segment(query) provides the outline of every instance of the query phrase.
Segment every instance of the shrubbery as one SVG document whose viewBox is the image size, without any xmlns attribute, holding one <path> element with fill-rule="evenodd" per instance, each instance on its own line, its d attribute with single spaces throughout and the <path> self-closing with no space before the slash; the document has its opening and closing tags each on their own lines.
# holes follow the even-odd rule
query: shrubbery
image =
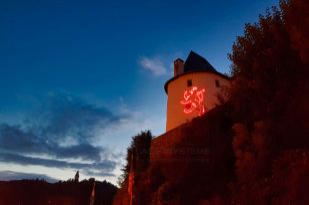
<svg viewBox="0 0 309 205">
<path fill-rule="evenodd" d="M 74 182 L 74 180 L 62 181 L 55 183 L 49 183 L 43 180 L 26 180 L 8 181 L 4 181 L 0 182 L 0 204 L 7 205 L 21 204 L 26 205 L 43 205 L 47 204 L 58 205 L 66 205 L 71 204 L 78 205 L 89 204 L 90 200 L 91 191 L 95 180 L 92 178 L 88 180 L 84 180 L 80 182 Z M 110 183 L 105 181 L 101 182 L 96 180 L 95 195 L 95 204 L 102 204 L 107 205 L 112 204 L 113 198 L 117 191 L 117 187 Z"/>
</svg>

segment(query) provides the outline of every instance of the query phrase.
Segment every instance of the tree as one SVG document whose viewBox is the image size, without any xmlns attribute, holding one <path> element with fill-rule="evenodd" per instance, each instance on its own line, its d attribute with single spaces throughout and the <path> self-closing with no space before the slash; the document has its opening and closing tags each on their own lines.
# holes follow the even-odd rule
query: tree
<svg viewBox="0 0 309 205">
<path fill-rule="evenodd" d="M 267 11 L 266 16 L 260 15 L 259 23 L 245 25 L 244 36 L 238 37 L 236 42 L 233 46 L 233 53 L 228 56 L 233 63 L 232 68 L 233 82 L 230 95 L 237 112 L 237 116 L 241 116 L 244 121 L 246 120 L 252 127 L 252 122 L 268 116 L 280 114 L 280 111 L 290 104 L 284 102 L 288 102 L 298 95 L 297 90 L 305 91 L 309 86 L 304 84 L 308 73 L 308 36 L 308 13 L 305 12 L 308 7 L 308 2 L 303 0 L 293 0 L 289 1 L 281 1 L 280 6 L 283 10 L 279 10 L 275 7 L 272 8 L 273 13 Z M 305 23 L 298 23 L 298 19 L 307 19 Z M 300 39 L 304 41 L 296 41 Z"/>
<path fill-rule="evenodd" d="M 282 156 L 287 150 L 308 149 L 309 145 L 308 135 L 309 113 L 308 103 L 309 95 L 308 73 L 309 45 L 309 2 L 304 0 L 290 0 L 288 1 L 280 1 L 280 8 L 273 7 L 271 13 L 268 9 L 265 16 L 260 15 L 258 23 L 245 25 L 244 36 L 238 37 L 233 46 L 233 53 L 228 55 L 233 64 L 231 70 L 233 81 L 230 90 L 230 100 L 234 108 L 233 119 L 238 123 L 234 125 L 235 136 L 233 142 L 234 152 L 237 160 L 236 165 L 237 182 L 234 195 L 240 202 L 247 203 L 270 203 L 270 193 L 265 191 L 273 185 L 264 181 L 272 180 L 274 161 Z M 236 190 L 246 190 L 240 193 Z M 260 201 L 256 198 L 262 199 L 267 201 Z"/>
<path fill-rule="evenodd" d="M 122 169 L 122 174 L 118 180 L 118 186 L 122 186 L 124 182 L 128 179 L 129 173 L 131 169 L 131 166 L 133 166 L 134 171 L 140 172 L 144 171 L 148 168 L 150 156 L 150 151 L 151 141 L 153 137 L 150 131 L 149 130 L 147 131 L 143 131 L 137 135 L 133 137 L 130 145 L 127 149 L 126 164 Z M 131 160 L 132 154 L 133 156 L 133 163 Z"/>
</svg>

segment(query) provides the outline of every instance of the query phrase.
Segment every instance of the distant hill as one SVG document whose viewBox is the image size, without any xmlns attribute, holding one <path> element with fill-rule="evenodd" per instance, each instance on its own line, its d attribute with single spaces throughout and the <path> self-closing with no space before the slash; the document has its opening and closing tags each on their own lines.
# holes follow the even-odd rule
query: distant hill
<svg viewBox="0 0 309 205">
<path fill-rule="evenodd" d="M 49 183 L 43 180 L 36 179 L 38 180 L 27 180 L 5 181 L 0 181 L 0 204 L 11 205 L 46 205 L 44 204 L 53 205 L 80 205 L 89 204 L 93 185 L 94 179 L 84 180 L 78 183 L 71 180 L 67 181 L 60 181 L 56 183 Z M 117 187 L 110 183 L 105 181 L 102 182 L 96 181 L 95 190 L 95 205 L 105 205 L 112 204 L 113 197 L 117 191 Z"/>
</svg>

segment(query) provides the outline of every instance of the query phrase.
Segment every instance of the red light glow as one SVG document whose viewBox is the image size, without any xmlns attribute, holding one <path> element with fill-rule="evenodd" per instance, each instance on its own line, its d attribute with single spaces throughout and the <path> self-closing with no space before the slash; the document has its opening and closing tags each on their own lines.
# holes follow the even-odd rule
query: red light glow
<svg viewBox="0 0 309 205">
<path fill-rule="evenodd" d="M 185 114 L 189 114 L 195 111 L 195 110 L 199 112 L 198 116 L 200 116 L 204 114 L 205 112 L 204 101 L 204 97 L 205 89 L 203 89 L 199 90 L 198 87 L 194 86 L 187 90 L 185 90 L 183 97 L 185 98 L 179 102 L 183 105 L 184 105 L 184 112 Z"/>
</svg>

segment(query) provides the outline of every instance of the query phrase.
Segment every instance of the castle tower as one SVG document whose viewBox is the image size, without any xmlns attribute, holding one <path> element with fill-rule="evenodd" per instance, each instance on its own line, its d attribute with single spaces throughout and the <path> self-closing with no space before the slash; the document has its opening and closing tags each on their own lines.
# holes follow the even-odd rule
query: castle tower
<svg viewBox="0 0 309 205">
<path fill-rule="evenodd" d="M 228 77 L 216 71 L 210 63 L 205 59 L 192 51 L 191 51 L 185 62 L 180 59 L 174 60 L 174 76 L 166 82 L 164 88 L 168 96 L 167 107 L 167 113 L 166 132 L 178 126 L 191 120 L 196 117 L 204 114 L 218 104 L 218 95 L 222 92 L 222 88 L 228 86 L 230 81 Z"/>
<path fill-rule="evenodd" d="M 79 171 L 77 171 L 75 175 L 75 180 L 73 181 L 78 182 L 79 182 Z"/>
</svg>

